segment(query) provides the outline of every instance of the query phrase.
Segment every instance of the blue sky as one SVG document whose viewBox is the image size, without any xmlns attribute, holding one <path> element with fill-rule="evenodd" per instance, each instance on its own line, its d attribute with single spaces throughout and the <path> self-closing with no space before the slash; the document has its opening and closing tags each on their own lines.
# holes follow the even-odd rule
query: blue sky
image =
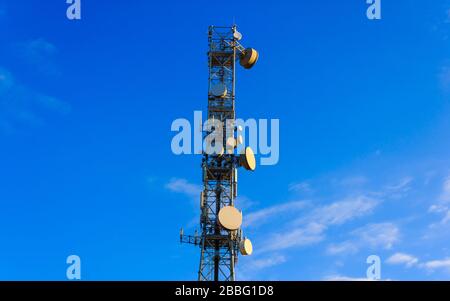
<svg viewBox="0 0 450 301">
<path fill-rule="evenodd" d="M 178 244 L 179 227 L 193 232 L 198 220 L 198 195 L 201 185 L 200 156 L 174 156 L 170 150 L 172 121 L 177 118 L 193 118 L 193 110 L 206 110 L 207 68 L 207 25 L 231 25 L 235 20 L 244 36 L 243 43 L 260 50 L 260 61 L 250 72 L 239 68 L 236 101 L 238 118 L 280 118 L 280 162 L 274 166 L 261 166 L 252 174 L 240 172 L 239 204 L 244 210 L 245 232 L 254 242 L 254 256 L 239 259 L 238 279 L 287 280 L 361 279 L 366 276 L 366 257 L 375 253 L 382 259 L 382 279 L 450 279 L 450 33 L 450 0 L 382 1 L 382 20 L 368 21 L 365 0 L 339 1 L 253 1 L 225 6 L 209 1 L 82 1 L 82 20 L 68 21 L 65 1 L 0 1 L 0 280 L 65 280 L 67 256 L 74 254 L 81 256 L 83 280 L 196 280 L 199 256 L 198 248 Z"/>
</svg>

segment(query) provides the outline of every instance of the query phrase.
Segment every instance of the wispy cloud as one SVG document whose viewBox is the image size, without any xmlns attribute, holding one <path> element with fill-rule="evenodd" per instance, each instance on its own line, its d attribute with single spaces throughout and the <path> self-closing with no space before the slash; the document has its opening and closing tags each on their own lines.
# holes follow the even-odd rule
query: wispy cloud
<svg viewBox="0 0 450 301">
<path fill-rule="evenodd" d="M 300 192 L 311 193 L 312 191 L 311 185 L 307 182 L 300 182 L 296 183 L 291 183 L 289 186 L 289 191 L 296 192 Z"/>
<path fill-rule="evenodd" d="M 49 75 L 58 75 L 61 73 L 54 62 L 55 57 L 58 52 L 57 47 L 52 43 L 42 38 L 31 40 L 23 42 L 16 44 L 14 48 L 20 59 L 25 62 L 31 65 L 36 70 L 42 73 Z"/>
<path fill-rule="evenodd" d="M 256 205 L 258 202 L 255 201 L 245 196 L 241 195 L 235 199 L 235 206 L 241 210 L 246 210 Z"/>
<path fill-rule="evenodd" d="M 371 213 L 379 203 L 379 200 L 362 195 L 354 197 L 350 197 L 343 200 L 335 202 L 329 205 L 322 206 L 315 209 L 305 217 L 298 218 L 295 224 L 299 224 L 307 222 L 313 222 L 321 224 L 325 226 L 338 225 L 345 223 L 354 219 Z"/>
<path fill-rule="evenodd" d="M 386 263 L 394 265 L 404 265 L 407 267 L 411 267 L 418 264 L 419 261 L 418 258 L 412 255 L 404 253 L 395 253 L 386 260 Z"/>
<path fill-rule="evenodd" d="M 343 241 L 345 242 L 335 244 L 331 244 L 328 246 L 326 251 L 328 255 L 343 255 L 354 254 L 358 252 L 359 250 L 359 246 L 352 241 Z"/>
<path fill-rule="evenodd" d="M 400 236 L 400 231 L 397 225 L 393 223 L 387 222 L 383 223 L 369 224 L 363 227 L 353 231 L 352 234 L 356 236 L 362 245 L 367 245 L 373 248 L 391 249 L 395 243 L 399 242 Z"/>
<path fill-rule="evenodd" d="M 317 223 L 311 223 L 304 227 L 296 228 L 292 230 L 284 232 L 280 232 L 271 234 L 265 243 L 261 244 L 262 246 L 260 252 L 275 251 L 279 251 L 290 248 L 296 247 L 305 246 L 317 243 L 321 241 L 325 238 L 324 231 L 326 228 L 325 226 Z"/>
<path fill-rule="evenodd" d="M 388 223 L 381 223 L 369 224 L 352 231 L 350 235 L 352 238 L 343 242 L 331 244 L 328 246 L 326 251 L 328 255 L 349 255 L 357 253 L 363 248 L 382 249 L 390 249 L 400 240 L 400 230 L 396 224 L 387 222 Z"/>
<path fill-rule="evenodd" d="M 190 183 L 185 179 L 179 178 L 172 178 L 165 186 L 165 188 L 173 192 L 181 193 L 189 197 L 194 199 L 198 199 L 202 188 L 201 186 L 196 184 Z"/>
<path fill-rule="evenodd" d="M 426 261 L 421 263 L 419 259 L 415 256 L 409 254 L 403 253 L 395 253 L 386 260 L 386 263 L 394 265 L 403 265 L 408 268 L 415 266 L 429 271 L 444 270 L 450 273 L 450 258 L 448 258 Z"/>
<path fill-rule="evenodd" d="M 440 201 L 444 203 L 450 203 L 450 177 L 449 175 L 444 181 L 442 188 L 442 192 L 440 196 Z"/>
<path fill-rule="evenodd" d="M 289 202 L 262 209 L 258 211 L 253 212 L 245 216 L 245 222 L 244 226 L 249 227 L 255 227 L 260 226 L 265 223 L 274 218 L 279 219 L 281 214 L 288 213 L 295 213 L 305 208 L 309 203 L 305 201 L 292 201 L 294 202 Z"/>
<path fill-rule="evenodd" d="M 255 255 L 248 257 L 242 259 L 245 260 L 245 264 L 243 261 L 243 265 L 238 265 L 237 267 L 239 274 L 239 280 L 255 280 L 255 278 L 259 278 L 259 276 L 263 270 L 272 268 L 281 265 L 286 262 L 287 262 L 287 258 L 283 255 L 276 253 L 272 253 L 270 254 L 265 254 L 264 256 L 254 257 Z M 266 281 L 269 277 L 266 271 L 264 271 L 264 277 Z"/>
<path fill-rule="evenodd" d="M 354 176 L 352 176 L 346 177 L 338 181 L 339 186 L 340 185 L 348 188 L 361 186 L 367 183 L 368 183 L 368 178 L 364 176 L 358 175 Z"/>
<path fill-rule="evenodd" d="M 45 95 L 28 88 L 21 84 L 16 82 L 10 71 L 0 67 L 0 132 L 5 133 L 12 133 L 24 126 L 39 126 L 44 124 L 44 116 L 48 113 L 66 114 L 70 112 L 71 107 L 68 103 L 51 96 Z"/>
<path fill-rule="evenodd" d="M 396 183 L 395 184 L 387 185 L 384 190 L 384 194 L 389 197 L 396 199 L 402 198 L 406 196 L 406 195 L 411 189 L 411 185 L 414 179 L 411 177 L 407 176 L 402 178 Z"/>
<path fill-rule="evenodd" d="M 326 205 L 320 206 L 308 212 L 303 214 L 305 216 L 295 218 L 291 221 L 286 221 L 289 230 L 274 232 L 267 234 L 265 242 L 261 243 L 262 247 L 261 252 L 274 251 L 278 251 L 298 247 L 306 246 L 318 243 L 324 240 L 326 236 L 326 230 L 331 226 L 341 225 L 354 219 L 371 213 L 378 204 L 377 200 L 363 196 L 357 196 L 359 197 L 349 198 Z M 285 204 L 271 207 L 256 213 L 251 219 L 257 220 L 259 218 L 265 219 L 268 216 L 277 216 L 286 211 L 292 212 L 292 203 Z M 304 206 L 303 201 L 295 203 L 298 209 L 302 209 Z"/>
<path fill-rule="evenodd" d="M 23 42 L 18 44 L 20 50 L 20 54 L 25 58 L 35 63 L 39 63 L 51 56 L 55 55 L 57 52 L 56 46 L 42 38 L 39 38 L 25 42 Z"/>
<path fill-rule="evenodd" d="M 372 279 L 361 277 L 353 277 L 338 275 L 330 275 L 325 277 L 324 276 L 323 280 L 328 281 L 373 281 Z"/>
<path fill-rule="evenodd" d="M 275 255 L 258 259 L 252 260 L 246 263 L 250 269 L 254 270 L 258 270 L 267 268 L 275 266 L 286 262 L 286 260 L 285 256 L 275 254 Z"/>
<path fill-rule="evenodd" d="M 434 260 L 425 262 L 422 266 L 427 269 L 431 271 L 433 271 L 439 269 L 443 269 L 447 271 L 450 271 L 450 258 L 445 258 L 447 259 L 438 260 Z"/>
<path fill-rule="evenodd" d="M 449 176 L 443 180 L 442 189 L 436 203 L 430 206 L 428 211 L 431 213 L 435 213 L 443 215 L 442 219 L 437 223 L 432 223 L 429 227 L 434 228 L 440 225 L 445 225 L 449 223 L 450 221 L 450 176 Z"/>
</svg>

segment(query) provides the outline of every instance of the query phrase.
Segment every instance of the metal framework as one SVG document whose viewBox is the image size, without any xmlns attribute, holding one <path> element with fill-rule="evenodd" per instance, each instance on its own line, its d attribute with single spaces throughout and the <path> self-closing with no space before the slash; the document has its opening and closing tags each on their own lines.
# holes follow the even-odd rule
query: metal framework
<svg viewBox="0 0 450 301">
<path fill-rule="evenodd" d="M 198 278 L 199 281 L 235 281 L 235 265 L 238 260 L 239 246 L 242 236 L 242 230 L 228 231 L 222 228 L 218 222 L 219 210 L 225 206 L 234 206 L 234 201 L 237 195 L 237 169 L 239 165 L 238 155 L 227 152 L 219 155 L 209 155 L 204 152 L 202 160 L 203 188 L 200 199 L 201 213 L 200 217 L 201 235 L 184 235 L 181 230 L 180 237 L 181 242 L 197 245 L 201 250 Z M 220 120 L 224 126 L 223 133 L 226 133 L 226 123 L 235 121 L 235 73 L 236 61 L 245 50 L 239 43 L 236 26 L 228 27 L 222 27 L 210 26 L 208 36 L 209 45 L 208 58 L 209 63 L 208 108 L 208 120 Z M 226 87 L 227 92 L 225 97 L 215 96 L 210 89 L 219 84 Z M 226 145 L 226 135 L 223 135 L 222 145 Z M 204 132 L 205 136 L 210 133 Z"/>
</svg>

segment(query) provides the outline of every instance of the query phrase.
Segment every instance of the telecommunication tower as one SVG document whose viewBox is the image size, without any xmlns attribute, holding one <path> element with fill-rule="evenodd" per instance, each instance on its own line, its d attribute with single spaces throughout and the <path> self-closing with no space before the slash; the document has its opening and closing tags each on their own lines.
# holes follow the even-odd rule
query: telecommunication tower
<svg viewBox="0 0 450 301">
<path fill-rule="evenodd" d="M 208 33 L 209 50 L 208 55 L 209 76 L 208 95 L 208 120 L 206 126 L 202 128 L 205 138 L 218 137 L 222 139 L 213 139 L 213 145 L 221 145 L 212 152 L 205 146 L 202 161 L 203 189 L 200 195 L 200 219 L 201 235 L 184 235 L 182 228 L 180 234 L 180 242 L 200 246 L 201 252 L 198 276 L 198 281 L 235 281 L 235 265 L 238 259 L 238 253 L 245 255 L 251 255 L 253 248 L 250 240 L 244 237 L 241 227 L 242 221 L 242 212 L 236 209 L 234 202 L 237 196 L 237 170 L 240 166 L 251 171 L 256 169 L 256 161 L 253 151 L 250 147 L 246 147 L 238 154 L 236 148 L 244 143 L 241 133 L 243 129 L 235 124 L 235 69 L 237 60 L 244 69 L 251 69 L 258 60 L 259 54 L 255 49 L 243 47 L 240 43 L 242 36 L 235 25 L 231 27 L 224 27 L 210 26 Z M 218 130 L 222 135 L 216 136 Z"/>
</svg>

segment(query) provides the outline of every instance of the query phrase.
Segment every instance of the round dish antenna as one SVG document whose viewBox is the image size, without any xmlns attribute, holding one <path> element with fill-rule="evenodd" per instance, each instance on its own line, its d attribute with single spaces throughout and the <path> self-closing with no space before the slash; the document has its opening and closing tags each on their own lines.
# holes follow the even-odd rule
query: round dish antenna
<svg viewBox="0 0 450 301">
<path fill-rule="evenodd" d="M 217 83 L 211 87 L 211 93 L 213 96 L 222 98 L 226 97 L 227 93 L 227 87 L 222 83 Z"/>
<path fill-rule="evenodd" d="M 240 163 L 244 168 L 248 170 L 253 171 L 256 169 L 256 161 L 254 153 L 251 147 L 246 147 L 245 150 L 244 154 L 241 154 L 240 157 Z"/>
<path fill-rule="evenodd" d="M 235 30 L 233 34 L 233 36 L 236 40 L 240 41 L 242 38 L 243 37 L 241 33 L 236 30 Z"/>
<path fill-rule="evenodd" d="M 255 65 L 258 60 L 259 56 L 259 54 L 255 49 L 251 48 L 246 48 L 248 49 L 245 49 L 241 56 L 240 61 L 241 66 L 242 66 L 246 69 L 250 69 Z"/>
<path fill-rule="evenodd" d="M 231 206 L 224 206 L 219 212 L 218 216 L 218 220 L 220 225 L 227 230 L 232 231 L 238 230 L 240 227 L 242 223 L 242 213 L 238 211 L 235 207 Z"/>
<path fill-rule="evenodd" d="M 253 247 L 251 241 L 249 239 L 245 239 L 241 241 L 239 245 L 241 254 L 245 256 L 251 255 L 253 251 Z"/>
</svg>

